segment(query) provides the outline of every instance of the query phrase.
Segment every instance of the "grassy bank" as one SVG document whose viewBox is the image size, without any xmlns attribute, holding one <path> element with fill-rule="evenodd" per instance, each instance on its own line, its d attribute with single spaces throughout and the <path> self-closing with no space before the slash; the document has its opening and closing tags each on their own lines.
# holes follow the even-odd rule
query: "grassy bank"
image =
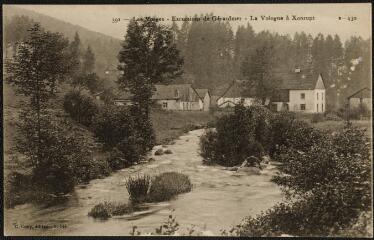
<svg viewBox="0 0 374 240">
<path fill-rule="evenodd" d="M 208 112 L 196 111 L 189 111 L 191 112 L 183 111 L 173 111 L 153 110 L 151 115 L 153 127 L 155 131 L 156 137 L 156 144 L 166 144 L 182 135 L 188 131 L 195 129 L 197 127 L 206 125 L 209 122 L 215 119 L 214 115 Z"/>
</svg>

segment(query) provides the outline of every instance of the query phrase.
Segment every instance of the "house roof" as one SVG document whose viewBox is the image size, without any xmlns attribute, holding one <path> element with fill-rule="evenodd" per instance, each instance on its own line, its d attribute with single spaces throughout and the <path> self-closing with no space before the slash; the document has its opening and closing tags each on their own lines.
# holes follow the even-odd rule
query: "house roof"
<svg viewBox="0 0 374 240">
<path fill-rule="evenodd" d="M 208 93 L 210 96 L 209 91 L 208 89 L 195 89 L 200 98 L 203 99 L 207 93 Z"/>
<path fill-rule="evenodd" d="M 351 95 L 347 98 L 349 99 L 354 98 L 372 98 L 371 89 L 366 87 L 363 88 L 355 92 Z"/>
<path fill-rule="evenodd" d="M 321 76 L 322 84 L 323 82 L 322 75 L 318 74 L 313 74 L 307 73 L 300 71 L 302 72 L 296 73 L 279 73 L 275 75 L 276 79 L 278 79 L 280 83 L 278 87 L 277 86 L 278 89 L 299 90 L 312 90 L 316 88 L 319 77 L 320 76 Z M 318 87 L 323 88 L 325 87 L 323 85 Z"/>
<path fill-rule="evenodd" d="M 152 97 L 152 99 L 156 100 L 171 99 L 178 99 L 182 101 L 198 101 L 199 96 L 194 88 L 192 88 L 191 84 L 172 84 L 170 85 L 155 85 L 156 89 L 155 93 Z"/>
</svg>

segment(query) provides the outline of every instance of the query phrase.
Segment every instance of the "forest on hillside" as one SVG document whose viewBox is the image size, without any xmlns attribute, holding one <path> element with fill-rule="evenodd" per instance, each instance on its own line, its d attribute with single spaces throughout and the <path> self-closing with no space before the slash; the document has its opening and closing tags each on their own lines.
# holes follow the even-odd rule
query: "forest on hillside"
<svg viewBox="0 0 374 240">
<path fill-rule="evenodd" d="M 213 22 L 185 21 L 179 26 L 173 22 L 172 28 L 177 46 L 184 59 L 184 76 L 179 80 L 194 83 L 197 87 L 209 87 L 214 94 L 220 94 L 224 87 L 234 80 L 249 80 L 255 63 L 261 61 L 269 61 L 268 71 L 275 75 L 279 73 L 287 73 L 298 67 L 304 71 L 323 75 L 324 80 L 327 90 L 327 102 L 330 109 L 336 108 L 337 103 L 343 104 L 346 97 L 358 89 L 370 86 L 371 81 L 370 74 L 371 70 L 370 39 L 353 36 L 343 43 L 338 35 L 326 35 L 320 34 L 313 36 L 304 32 L 296 32 L 293 36 L 274 33 L 267 31 L 255 32 L 250 24 L 242 25 L 238 27 L 235 33 L 228 22 L 219 21 Z M 257 49 L 268 49 L 269 54 L 256 54 Z"/>
<path fill-rule="evenodd" d="M 89 45 L 96 56 L 96 62 L 95 64 L 96 72 L 99 76 L 108 78 L 107 84 L 112 87 L 115 79 L 110 76 L 106 76 L 105 72 L 108 68 L 111 70 L 115 69 L 118 63 L 117 56 L 121 46 L 121 40 L 97 32 L 91 31 L 80 26 L 65 22 L 58 19 L 31 11 L 12 6 L 7 6 L 7 14 L 3 17 L 4 40 L 4 44 L 13 43 L 25 37 L 27 30 L 32 26 L 33 22 L 39 22 L 44 29 L 53 32 L 60 32 L 71 41 L 74 39 L 76 32 L 78 32 L 81 40 L 82 49 L 86 49 Z"/>
<path fill-rule="evenodd" d="M 174 41 L 184 61 L 183 70 L 184 74 L 175 82 L 180 83 L 191 83 L 200 88 L 209 88 L 213 95 L 220 95 L 233 80 L 249 80 L 253 79 L 258 67 L 262 67 L 269 75 L 269 79 L 275 81 L 275 76 L 280 73 L 288 73 L 297 67 L 308 73 L 322 74 L 325 83 L 327 94 L 327 109 L 332 110 L 343 107 L 347 96 L 359 89 L 371 86 L 371 39 L 364 39 L 355 35 L 343 43 L 338 35 L 326 35 L 320 34 L 313 36 L 304 32 L 297 32 L 292 36 L 267 31 L 255 32 L 250 24 L 242 25 L 237 28 L 235 33 L 229 22 L 219 21 L 210 21 L 204 22 L 196 21 L 190 22 L 186 21 L 179 25 L 174 22 L 170 26 L 174 34 Z M 117 58 L 120 47 L 120 40 L 114 39 L 98 33 L 90 32 L 82 29 L 76 31 L 80 35 L 83 49 L 90 45 L 96 57 L 96 73 L 101 77 L 106 78 L 107 87 L 113 86 L 117 76 L 103 74 L 107 69 L 115 70 L 118 62 Z M 27 30 L 35 19 L 28 17 L 15 15 L 5 20 L 5 44 L 13 43 L 25 37 Z M 51 30 L 61 32 L 71 40 L 74 36 L 70 30 L 67 34 L 65 28 Z M 51 26 L 43 20 L 42 25 L 48 30 Z"/>
</svg>

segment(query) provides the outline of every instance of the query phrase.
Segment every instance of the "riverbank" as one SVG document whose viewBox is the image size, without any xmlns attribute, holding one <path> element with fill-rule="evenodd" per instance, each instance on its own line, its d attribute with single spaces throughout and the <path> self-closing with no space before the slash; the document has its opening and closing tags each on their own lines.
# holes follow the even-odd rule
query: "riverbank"
<svg viewBox="0 0 374 240">
<path fill-rule="evenodd" d="M 283 196 L 278 186 L 270 181 L 277 169 L 270 165 L 258 175 L 249 175 L 225 170 L 219 166 L 207 166 L 202 163 L 202 159 L 199 153 L 199 139 L 205 130 L 193 130 L 179 137 L 173 145 L 155 146 L 151 154 L 155 161 L 130 167 L 116 172 L 105 178 L 93 180 L 84 185 L 78 185 L 73 193 L 64 201 L 46 206 L 32 204 L 20 205 L 13 209 L 7 209 L 5 213 L 7 222 L 6 233 L 19 234 L 34 235 L 113 235 L 118 236 L 129 235 L 133 226 L 137 226 L 140 231 L 144 233 L 152 231 L 167 219 L 172 210 L 176 209 L 173 213 L 181 227 L 180 232 L 187 232 L 194 224 L 198 230 L 208 231 L 215 235 L 220 235 L 220 231 L 236 224 L 241 219 L 248 215 L 255 215 L 281 201 Z M 91 208 L 101 202 L 123 202 L 129 198 L 125 185 L 125 179 L 132 175 L 143 174 L 155 175 L 167 171 L 181 172 L 188 175 L 193 185 L 192 191 L 178 196 L 173 200 L 149 205 L 149 209 L 145 211 L 111 218 L 105 221 L 95 220 L 87 215 Z M 12 222 L 25 225 L 34 224 L 54 224 L 58 226 L 65 224 L 67 229 L 40 229 L 36 230 L 14 229 Z M 170 149 L 173 153 L 158 156 L 154 156 L 154 152 L 160 148 Z"/>
</svg>

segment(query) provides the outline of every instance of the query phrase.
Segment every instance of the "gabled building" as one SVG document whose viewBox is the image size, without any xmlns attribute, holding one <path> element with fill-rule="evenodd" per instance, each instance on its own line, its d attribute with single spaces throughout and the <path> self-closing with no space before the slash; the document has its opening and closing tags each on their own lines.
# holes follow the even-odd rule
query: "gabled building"
<svg viewBox="0 0 374 240">
<path fill-rule="evenodd" d="M 196 91 L 198 94 L 200 98 L 200 101 L 202 101 L 202 110 L 205 111 L 209 111 L 210 107 L 211 99 L 211 95 L 209 90 L 207 89 L 196 89 Z"/>
<path fill-rule="evenodd" d="M 243 81 L 240 81 L 236 80 L 238 81 L 233 81 L 220 97 L 218 97 L 217 102 L 217 106 L 220 108 L 233 107 L 238 104 L 242 102 L 243 102 L 244 106 L 250 106 L 257 102 L 255 98 L 247 94 L 243 94 L 244 85 Z"/>
<path fill-rule="evenodd" d="M 324 82 L 321 74 L 312 74 L 303 72 L 299 69 L 296 69 L 293 73 L 279 74 L 278 73 L 277 77 L 280 83 L 272 97 L 272 102 L 271 109 L 276 111 L 287 110 L 295 112 L 316 113 L 322 113 L 326 111 L 326 94 Z"/>
<path fill-rule="evenodd" d="M 204 109 L 204 98 L 199 95 L 197 91 L 193 88 L 191 84 L 171 84 L 169 85 L 155 85 L 156 90 L 152 98 L 157 104 L 161 105 L 161 108 L 165 110 L 171 110 L 192 111 L 200 111 Z"/>
<path fill-rule="evenodd" d="M 350 108 L 353 108 L 363 106 L 367 108 L 367 109 L 371 111 L 372 109 L 372 96 L 371 89 L 366 87 L 365 87 L 353 93 L 347 98 L 348 102 Z"/>
<path fill-rule="evenodd" d="M 168 85 L 155 85 L 156 90 L 153 95 L 152 99 L 156 104 L 160 105 L 162 109 L 167 110 L 190 111 L 208 111 L 210 106 L 210 94 L 208 89 L 194 89 L 191 84 L 172 84 Z M 118 106 L 127 106 L 132 105 L 132 94 L 127 91 L 119 93 L 114 100 L 114 104 Z"/>
</svg>

